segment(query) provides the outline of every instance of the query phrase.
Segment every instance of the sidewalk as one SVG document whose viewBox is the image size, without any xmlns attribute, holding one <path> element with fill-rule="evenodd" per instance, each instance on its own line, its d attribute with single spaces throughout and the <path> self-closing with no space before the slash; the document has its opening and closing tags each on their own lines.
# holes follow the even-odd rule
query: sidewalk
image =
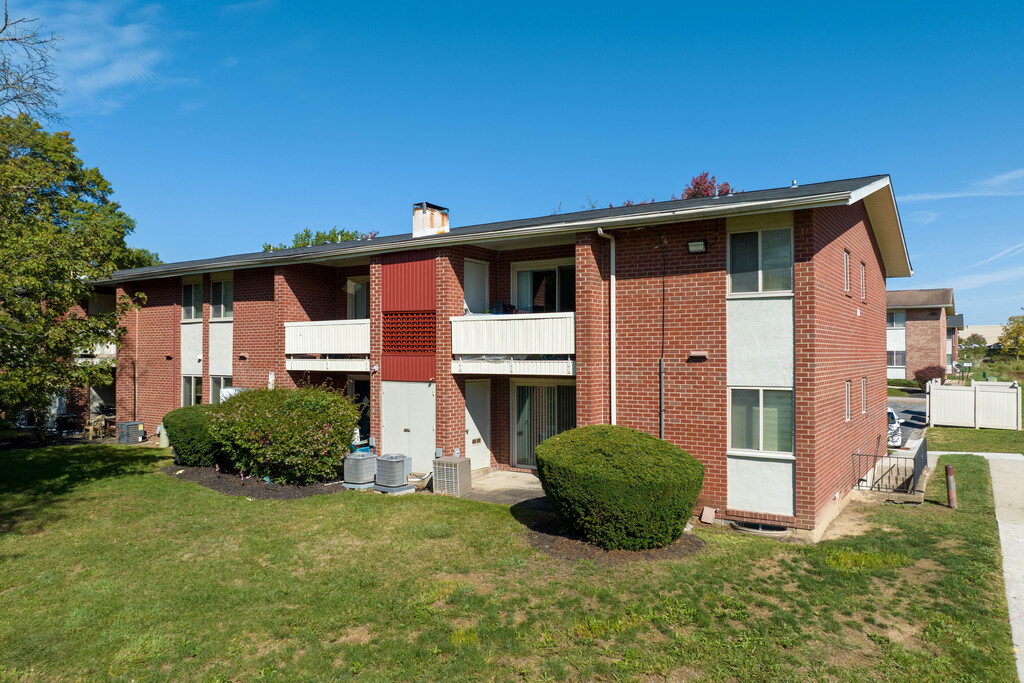
<svg viewBox="0 0 1024 683">
<path fill-rule="evenodd" d="M 1015 453 L 974 453 L 989 460 L 995 505 L 995 510 L 1002 550 L 1004 580 L 1007 599 L 1012 639 L 1016 653 L 1018 679 L 1024 681 L 1024 455 Z M 934 461 L 946 451 L 929 452 L 929 464 L 934 466 Z"/>
</svg>

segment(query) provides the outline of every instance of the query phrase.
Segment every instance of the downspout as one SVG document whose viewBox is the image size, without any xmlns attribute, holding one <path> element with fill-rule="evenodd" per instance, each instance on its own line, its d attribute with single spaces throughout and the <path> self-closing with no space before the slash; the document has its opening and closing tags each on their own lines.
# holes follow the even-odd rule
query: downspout
<svg viewBox="0 0 1024 683">
<path fill-rule="evenodd" d="M 667 241 L 662 233 L 660 239 L 660 249 L 662 258 L 661 289 L 662 298 L 661 305 L 661 345 L 659 363 L 659 438 L 664 440 L 665 418 L 665 403 L 664 399 L 665 381 L 665 351 L 666 301 L 666 257 Z"/>
<path fill-rule="evenodd" d="M 606 235 L 600 227 L 596 230 L 598 235 L 610 241 L 610 299 L 609 310 L 610 316 L 609 323 L 610 345 L 610 425 L 617 425 L 616 370 L 616 262 L 615 239 L 613 235 L 607 233 Z"/>
</svg>

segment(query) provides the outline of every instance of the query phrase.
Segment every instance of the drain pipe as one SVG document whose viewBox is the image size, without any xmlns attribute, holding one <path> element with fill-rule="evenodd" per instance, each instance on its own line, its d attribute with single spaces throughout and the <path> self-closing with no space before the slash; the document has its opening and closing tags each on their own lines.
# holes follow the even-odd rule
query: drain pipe
<svg viewBox="0 0 1024 683">
<path fill-rule="evenodd" d="M 604 233 L 599 227 L 596 234 L 610 241 L 610 299 L 609 312 L 610 316 L 609 323 L 610 345 L 610 421 L 611 425 L 616 425 L 617 409 L 616 384 L 616 260 L 615 239 L 613 235 Z"/>
</svg>

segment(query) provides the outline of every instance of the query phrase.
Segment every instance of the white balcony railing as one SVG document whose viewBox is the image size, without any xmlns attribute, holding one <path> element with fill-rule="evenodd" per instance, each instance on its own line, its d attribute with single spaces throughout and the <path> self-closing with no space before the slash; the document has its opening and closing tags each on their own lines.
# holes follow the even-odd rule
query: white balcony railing
<svg viewBox="0 0 1024 683">
<path fill-rule="evenodd" d="M 451 318 L 452 330 L 452 372 L 458 374 L 509 374 L 574 375 L 574 362 L 567 357 L 575 355 L 575 314 L 571 312 L 503 315 L 472 315 Z M 559 356 L 564 358 L 537 358 Z"/>
<path fill-rule="evenodd" d="M 285 340 L 286 366 L 288 370 L 315 371 L 369 372 L 370 366 L 369 357 L 370 349 L 370 321 L 366 319 L 342 320 L 285 323 Z M 331 358 L 326 356 L 349 356 L 348 358 Z M 351 356 L 365 356 L 359 359 Z M 309 356 L 322 356 L 315 359 Z M 291 356 L 306 356 L 297 358 Z"/>
</svg>

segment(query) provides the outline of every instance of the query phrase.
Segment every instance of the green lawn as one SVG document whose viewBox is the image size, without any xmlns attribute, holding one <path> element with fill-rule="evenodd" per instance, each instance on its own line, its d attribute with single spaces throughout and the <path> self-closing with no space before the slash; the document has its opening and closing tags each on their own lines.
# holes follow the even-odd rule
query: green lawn
<svg viewBox="0 0 1024 683">
<path fill-rule="evenodd" d="M 897 388 L 893 387 L 887 387 L 887 397 L 905 397 L 909 395 L 906 389 Z"/>
<path fill-rule="evenodd" d="M 960 510 L 946 509 L 942 477 L 933 477 L 924 506 L 878 505 L 865 534 L 814 546 L 775 542 L 717 529 L 697 531 L 707 548 L 688 558 L 614 563 L 558 560 L 529 545 L 528 532 L 503 506 L 425 495 L 393 497 L 351 492 L 292 501 L 257 501 L 227 497 L 154 471 L 167 460 L 165 451 L 118 446 L 82 446 L 0 452 L 0 680 L 397 680 L 699 679 L 713 681 L 1007 681 L 1015 675 L 987 464 L 974 456 L 948 456 L 957 469 Z"/>
</svg>

